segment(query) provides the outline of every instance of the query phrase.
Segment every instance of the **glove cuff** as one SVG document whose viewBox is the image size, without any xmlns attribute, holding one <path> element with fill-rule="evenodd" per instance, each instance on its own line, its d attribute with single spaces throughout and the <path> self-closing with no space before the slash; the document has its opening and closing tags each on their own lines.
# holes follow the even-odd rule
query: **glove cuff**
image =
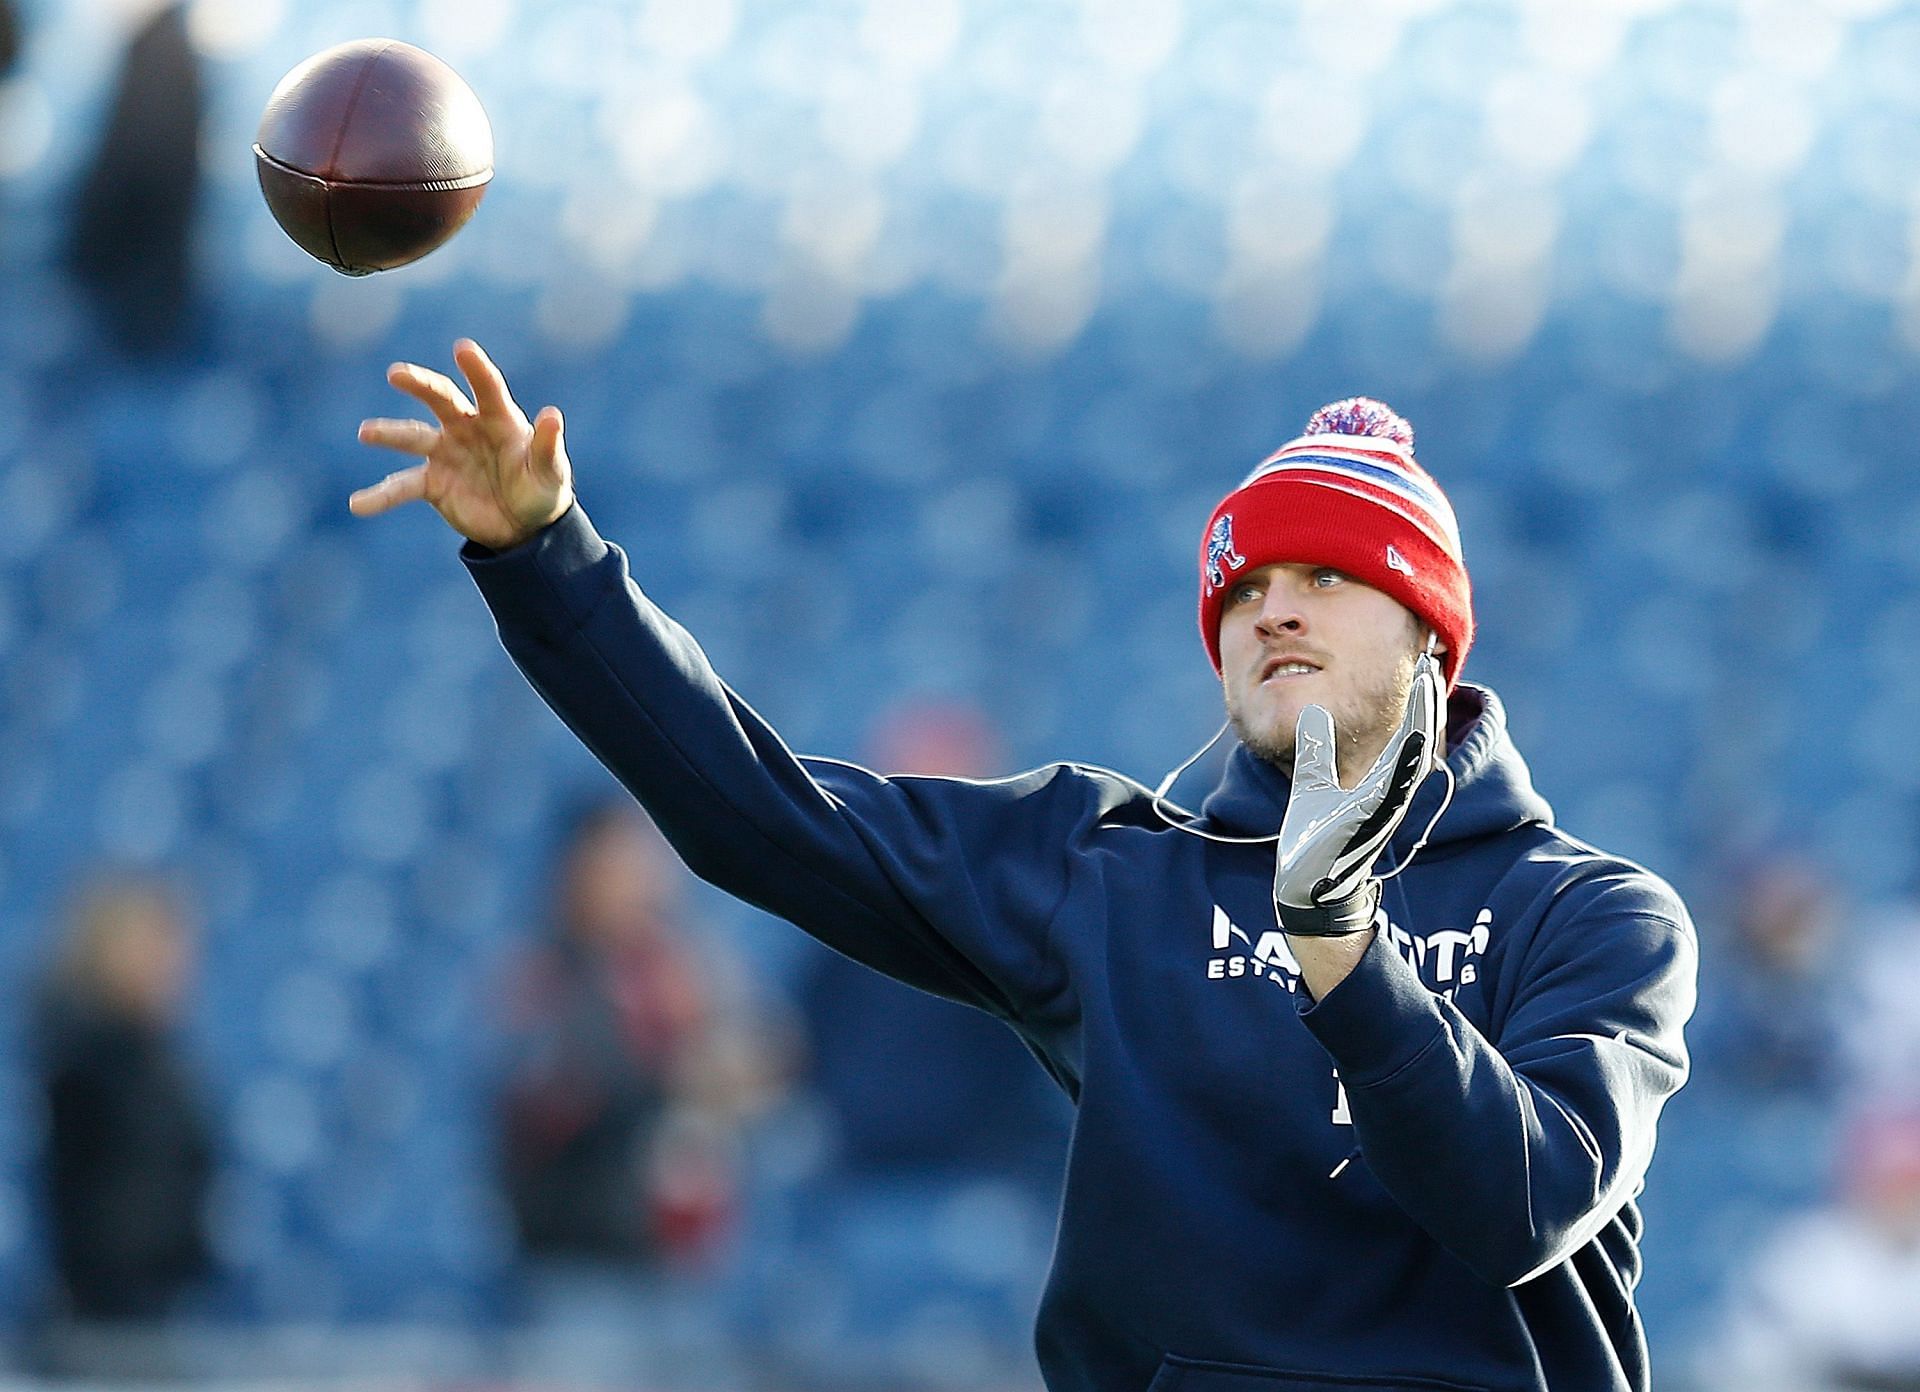
<svg viewBox="0 0 1920 1392">
<path fill-rule="evenodd" d="M 1380 880 L 1369 877 L 1356 892 L 1339 900 L 1309 907 L 1290 905 L 1275 898 L 1275 910 L 1282 931 L 1291 936 L 1316 937 L 1343 937 L 1363 932 L 1372 927 L 1380 898 Z"/>
</svg>

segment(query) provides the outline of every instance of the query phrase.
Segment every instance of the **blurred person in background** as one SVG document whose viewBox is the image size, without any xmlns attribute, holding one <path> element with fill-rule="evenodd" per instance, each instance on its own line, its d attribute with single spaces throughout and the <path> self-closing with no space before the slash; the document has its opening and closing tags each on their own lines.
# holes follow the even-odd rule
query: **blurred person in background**
<svg viewBox="0 0 1920 1392">
<path fill-rule="evenodd" d="M 1052 1193 L 1057 1188 L 1071 1114 L 1012 1034 L 979 1012 L 903 986 L 836 952 L 809 944 L 800 997 L 812 1065 L 811 1080 L 834 1125 L 834 1166 L 848 1175 L 922 1173 L 1000 1177 Z M 996 732 L 980 709 L 960 700 L 923 697 L 901 701 L 883 713 L 869 739 L 868 764 L 891 775 L 984 778 L 1001 772 L 1005 758 Z"/>
<path fill-rule="evenodd" d="M 1920 1392 L 1920 1085 L 1903 1095 L 1863 1105 L 1852 1119 L 1839 1151 L 1837 1198 L 1784 1223 L 1768 1236 L 1735 1292 L 1719 1338 L 1709 1341 L 1695 1374 L 1699 1387 L 1720 1392 Z"/>
<path fill-rule="evenodd" d="M 1888 912 L 1864 917 L 1861 930 L 1850 940 L 1840 1007 L 1846 1089 L 1856 1097 L 1920 1096 L 1920 952 L 1920 904 L 1909 902 Z"/>
<path fill-rule="evenodd" d="M 417 458 L 350 501 L 362 517 L 424 499 L 469 543 L 461 553 L 528 681 L 652 813 L 691 867 L 896 979 L 982 1008 L 1012 1026 L 1077 1105 L 1056 1254 L 1035 1332 L 1042 1374 L 1053 1389 L 1452 1386 L 1646 1391 L 1652 1381 L 1633 1291 L 1639 1276 L 1640 1194 L 1663 1104 L 1685 1081 L 1697 948 L 1687 909 L 1664 880 L 1557 830 L 1488 688 L 1457 681 L 1474 635 L 1470 589 L 1454 514 L 1398 415 L 1366 397 L 1331 403 L 1223 497 L 1200 534 L 1195 576 L 1202 638 L 1236 739 L 1198 816 L 1113 771 L 1063 762 L 1004 779 L 888 778 L 838 760 L 798 757 L 716 674 L 691 636 L 652 604 L 576 502 L 557 408 L 527 418 L 478 344 L 454 345 L 469 390 L 418 364 L 394 364 L 387 377 L 436 420 L 366 420 L 359 438 Z M 779 613 L 783 576 L 772 563 L 753 571 L 757 602 Z M 877 584 L 911 583 L 916 558 L 906 550 Z M 1125 617 L 1103 612 L 1086 636 L 1097 644 Z M 720 550 L 713 563 L 752 569 L 760 558 Z"/>
<path fill-rule="evenodd" d="M 208 1270 L 207 1213 L 213 1162 L 211 1117 L 179 1039 L 194 974 L 194 945 L 180 900 L 167 884 L 148 877 L 104 876 L 89 883 L 73 902 L 57 959 L 38 1004 L 38 1078 L 46 1113 L 44 1181 L 58 1289 L 48 1348 L 56 1364 L 86 1363 L 90 1327 L 156 1325 L 173 1315 Z"/>
<path fill-rule="evenodd" d="M 1842 924 L 1852 916 L 1834 879 L 1810 862 L 1782 852 L 1757 859 L 1737 878 L 1716 940 L 1716 969 L 1703 985 L 1700 1011 L 1693 1030 L 1697 1092 L 1687 1099 L 1717 1146 L 1731 1142 L 1740 1180 L 1730 1184 L 1725 1155 L 1717 1166 L 1720 1200 L 1774 1205 L 1807 1202 L 1824 1186 L 1833 1130 L 1848 1074 L 1848 975 L 1841 969 L 1858 953 L 1858 941 L 1836 951 Z"/>
<path fill-rule="evenodd" d="M 564 831 L 552 880 L 548 933 L 518 968 L 508 997 L 509 1066 L 499 1101 L 503 1178 L 527 1266 L 528 1319 L 545 1366 L 561 1361 L 572 1371 L 630 1377 L 674 1353 L 662 1346 L 681 1336 L 661 1325 L 688 1322 L 684 1291 L 721 1265 L 741 1204 L 738 1143 L 743 1125 L 764 1107 L 778 1086 L 771 1035 L 741 1017 L 736 964 L 691 922 L 685 900 L 686 876 L 650 823 L 630 801 L 601 800 L 580 810 Z"/>
<path fill-rule="evenodd" d="M 0 83 L 10 77 L 25 47 L 25 34 L 19 10 L 12 0 L 0 0 Z M 15 137 L 11 115 L 4 103 L 0 103 L 0 157 L 10 152 L 8 148 Z M 4 208 L 0 208 L 0 238 L 7 232 Z"/>
<path fill-rule="evenodd" d="M 134 5 L 134 24 L 113 87 L 110 109 L 77 193 L 67 251 L 68 268 L 89 296 L 109 339 L 126 352 L 153 358 L 181 347 L 190 332 L 194 306 L 193 236 L 201 188 L 201 135 L 206 105 L 203 62 L 190 37 L 186 3 L 141 4 Z"/>
<path fill-rule="evenodd" d="M 1717 1078 L 1757 1097 L 1830 1099 L 1842 1072 L 1839 955 L 1832 949 L 1844 914 L 1837 885 L 1818 866 L 1784 853 L 1761 857 L 1736 879 L 1718 968 L 1704 988 L 1693 1032 L 1698 1081 Z"/>
<path fill-rule="evenodd" d="M 18 60 L 24 44 L 24 37 L 18 11 L 12 0 L 0 0 L 0 78 L 7 77 Z"/>
<path fill-rule="evenodd" d="M 1643 1295 L 1656 1336 L 1677 1345 L 1704 1338 L 1726 1294 L 1730 1274 L 1750 1258 L 1755 1242 L 1780 1211 L 1817 1202 L 1828 1192 L 1835 1132 L 1848 1090 L 1848 966 L 1860 953 L 1859 912 L 1830 871 L 1791 847 L 1772 847 L 1737 857 L 1716 877 L 1718 891 L 1702 921 L 1703 955 L 1714 967 L 1702 976 L 1699 1012 L 1688 1028 L 1694 1075 L 1669 1114 L 1658 1175 L 1647 1204 L 1650 1273 Z"/>
<path fill-rule="evenodd" d="M 1044 1279 L 1072 1115 L 1070 1106 L 1013 1033 L 986 1014 L 878 974 L 852 958 L 811 940 L 799 944 L 798 998 L 809 1048 L 812 1116 L 826 1124 L 817 1164 L 793 1194 L 792 1246 L 781 1268 L 809 1273 L 801 1296 L 789 1286 L 770 1290 L 771 1361 L 803 1385 L 892 1392 L 915 1387 L 1019 1385 L 1029 1365 L 1032 1315 Z M 867 734 L 864 763 L 895 778 L 990 778 L 1008 767 L 999 734 L 978 705 L 952 697 L 917 696 L 887 706 Z M 822 1326 L 837 1332 L 823 1349 Z"/>
</svg>

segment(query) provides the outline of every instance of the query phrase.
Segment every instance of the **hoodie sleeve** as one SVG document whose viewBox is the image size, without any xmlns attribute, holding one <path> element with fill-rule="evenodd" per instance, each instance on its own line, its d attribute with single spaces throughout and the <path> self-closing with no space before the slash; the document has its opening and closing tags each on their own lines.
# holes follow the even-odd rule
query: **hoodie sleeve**
<svg viewBox="0 0 1920 1392">
<path fill-rule="evenodd" d="M 1532 941 L 1498 1039 L 1487 1039 L 1449 1000 L 1432 992 L 1391 945 L 1377 937 L 1353 972 L 1321 1002 L 1303 1004 L 1303 1020 L 1334 1058 L 1345 1087 L 1360 1152 L 1378 1180 L 1417 1223 L 1484 1278 L 1502 1286 L 1519 1285 L 1562 1261 L 1595 1236 L 1639 1188 L 1651 1157 L 1659 1111 L 1688 1075 L 1682 1027 L 1694 1008 L 1697 942 L 1683 904 L 1663 882 L 1639 868 L 1606 861 L 1596 872 L 1558 892 Z"/>
<path fill-rule="evenodd" d="M 578 507 L 521 547 L 499 554 L 469 544 L 461 554 L 496 620 L 503 645 L 541 697 L 646 808 L 691 870 L 711 883 L 798 926 L 844 954 L 910 984 L 1018 1022 L 1058 1010 L 1067 983 L 1046 931 L 1067 884 L 1068 847 L 1078 823 L 1096 814 L 1100 786 L 1075 768 L 1057 766 L 1005 780 L 887 779 L 851 764 L 796 758 L 767 724 L 718 678 L 694 639 L 648 600 L 630 578 L 625 554 L 601 538 Z"/>
</svg>

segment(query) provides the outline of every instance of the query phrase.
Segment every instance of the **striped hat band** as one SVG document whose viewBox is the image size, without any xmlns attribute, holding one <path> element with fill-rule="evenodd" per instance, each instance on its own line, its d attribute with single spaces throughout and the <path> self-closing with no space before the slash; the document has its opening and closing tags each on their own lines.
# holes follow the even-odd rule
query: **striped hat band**
<svg viewBox="0 0 1920 1392">
<path fill-rule="evenodd" d="M 1355 448 L 1356 437 L 1349 435 L 1313 435 L 1293 439 L 1254 469 L 1240 484 L 1240 489 L 1284 473 L 1293 480 L 1343 491 L 1394 511 L 1422 532 L 1455 561 L 1464 563 L 1457 519 L 1445 495 L 1408 453 L 1389 440 L 1369 438 L 1366 449 Z"/>
</svg>

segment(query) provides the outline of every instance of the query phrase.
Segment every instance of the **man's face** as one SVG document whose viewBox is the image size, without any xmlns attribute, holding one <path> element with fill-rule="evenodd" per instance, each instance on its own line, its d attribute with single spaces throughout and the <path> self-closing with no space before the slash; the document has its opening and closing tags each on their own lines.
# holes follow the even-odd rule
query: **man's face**
<svg viewBox="0 0 1920 1392">
<path fill-rule="evenodd" d="M 1218 634 L 1227 714 L 1237 734 L 1256 754 L 1290 771 L 1297 717 L 1308 704 L 1319 704 L 1332 714 L 1338 736 L 1338 772 L 1343 785 L 1352 786 L 1369 768 L 1403 717 L 1416 660 L 1425 642 L 1425 629 L 1406 607 L 1384 593 L 1329 567 L 1290 563 L 1265 566 L 1234 579 L 1228 591 Z"/>
</svg>

